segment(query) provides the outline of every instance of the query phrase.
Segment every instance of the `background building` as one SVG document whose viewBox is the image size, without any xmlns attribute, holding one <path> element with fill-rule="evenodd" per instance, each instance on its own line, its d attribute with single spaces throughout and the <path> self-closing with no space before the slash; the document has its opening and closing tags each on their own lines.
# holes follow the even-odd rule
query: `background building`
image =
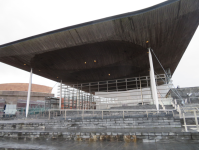
<svg viewBox="0 0 199 150">
<path fill-rule="evenodd" d="M 3 107 L 4 103 L 11 104 L 23 103 L 25 102 L 26 104 L 27 99 L 28 83 L 9 83 L 5 84 L 0 84 L 0 100 L 2 104 Z M 52 88 L 53 87 L 50 87 L 42 85 L 32 84 L 31 96 L 30 101 L 34 103 L 41 103 L 45 101 L 45 97 L 53 97 L 54 95 L 55 94 L 51 94 Z"/>
</svg>

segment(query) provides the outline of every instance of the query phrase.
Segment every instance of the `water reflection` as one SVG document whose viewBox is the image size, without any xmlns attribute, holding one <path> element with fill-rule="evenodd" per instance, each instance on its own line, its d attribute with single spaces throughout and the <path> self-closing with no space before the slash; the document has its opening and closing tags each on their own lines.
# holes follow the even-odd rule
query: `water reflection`
<svg viewBox="0 0 199 150">
<path fill-rule="evenodd" d="M 64 139 L 48 140 L 27 140 L 7 139 L 0 139 L 0 150 L 4 150 L 7 149 L 12 150 L 17 149 L 27 149 L 31 150 L 35 149 L 56 150 L 63 150 L 61 149 L 74 150 L 78 149 L 85 150 L 101 150 L 105 149 L 112 150 L 119 150 L 123 149 L 127 150 L 134 149 L 138 150 L 142 149 L 151 150 L 155 150 L 160 148 L 167 147 L 171 149 L 173 149 L 173 147 L 185 147 L 190 146 L 194 149 L 199 149 L 199 144 L 197 140 L 195 143 L 187 140 L 185 141 L 171 141 L 167 140 L 167 142 L 165 141 L 150 143 L 144 143 L 141 141 L 134 142 L 108 141 L 88 142 L 90 141 L 69 141 Z"/>
</svg>

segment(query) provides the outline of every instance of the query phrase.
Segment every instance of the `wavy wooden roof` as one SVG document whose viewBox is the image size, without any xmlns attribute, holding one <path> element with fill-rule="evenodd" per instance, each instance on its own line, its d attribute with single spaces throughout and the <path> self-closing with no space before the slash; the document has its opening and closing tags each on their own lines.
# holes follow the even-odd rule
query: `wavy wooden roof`
<svg viewBox="0 0 199 150">
<path fill-rule="evenodd" d="M 33 70 L 33 73 L 57 81 L 61 80 L 66 84 L 73 84 L 123 78 L 139 76 L 149 75 L 149 63 L 147 51 L 146 41 L 149 41 L 150 46 L 154 51 L 161 62 L 164 68 L 170 68 L 172 75 L 175 70 L 191 39 L 199 24 L 199 0 L 170 0 L 154 6 L 138 11 L 123 14 L 102 19 L 60 29 L 20 40 L 6 44 L 0 46 L 0 61 L 24 70 L 29 71 L 32 66 Z M 158 73 L 164 73 L 157 61 L 153 57 L 155 71 Z"/>
</svg>

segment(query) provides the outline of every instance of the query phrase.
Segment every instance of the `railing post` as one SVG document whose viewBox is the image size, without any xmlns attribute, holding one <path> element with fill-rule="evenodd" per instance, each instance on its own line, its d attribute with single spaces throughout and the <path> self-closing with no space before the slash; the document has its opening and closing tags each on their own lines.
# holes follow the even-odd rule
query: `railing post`
<svg viewBox="0 0 199 150">
<path fill-rule="evenodd" d="M 148 117 L 148 111 L 146 111 L 147 115 L 147 119 Z"/>
<path fill-rule="evenodd" d="M 187 132 L 187 127 L 185 117 L 184 113 L 183 112 L 183 117 L 185 129 L 185 132 Z"/>
<path fill-rule="evenodd" d="M 174 113 L 172 109 L 173 118 L 174 117 Z"/>
<path fill-rule="evenodd" d="M 198 126 L 198 122 L 196 112 L 196 110 L 194 110 L 195 121 L 196 123 L 197 130 L 199 130 Z"/>
<path fill-rule="evenodd" d="M 181 119 L 181 111 L 179 105 L 177 107 L 177 111 L 179 112 L 179 116 Z"/>
<path fill-rule="evenodd" d="M 50 109 L 49 111 L 49 121 L 50 119 Z"/>
<path fill-rule="evenodd" d="M 82 121 L 84 118 L 84 110 L 82 110 Z"/>
<path fill-rule="evenodd" d="M 123 112 L 123 121 L 124 119 L 124 110 Z"/>
<path fill-rule="evenodd" d="M 65 121 L 66 119 L 66 109 L 65 111 Z"/>
<path fill-rule="evenodd" d="M 102 111 L 102 120 L 103 118 L 103 109 Z"/>
</svg>

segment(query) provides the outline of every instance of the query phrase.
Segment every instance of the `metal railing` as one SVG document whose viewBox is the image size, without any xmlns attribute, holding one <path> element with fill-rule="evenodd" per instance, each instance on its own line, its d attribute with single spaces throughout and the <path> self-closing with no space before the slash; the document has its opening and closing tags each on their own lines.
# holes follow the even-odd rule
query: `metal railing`
<svg viewBox="0 0 199 150">
<path fill-rule="evenodd" d="M 48 115 L 48 117 L 49 121 L 52 117 L 57 117 L 59 116 L 66 119 L 67 117 L 70 118 L 83 119 L 87 118 L 92 119 L 105 119 L 116 118 L 120 118 L 131 117 L 141 115 L 145 115 L 148 119 L 149 115 L 150 114 L 161 114 L 161 112 L 165 112 L 166 111 L 166 114 L 168 114 L 168 112 L 172 112 L 172 110 L 160 110 L 158 111 L 155 109 L 147 109 L 129 110 L 75 110 L 61 109 L 63 110 L 55 109 L 48 110 L 49 117 Z"/>
<path fill-rule="evenodd" d="M 53 118 L 56 119 L 100 119 L 104 119 L 121 118 L 126 119 L 124 118 L 137 117 L 149 117 L 152 115 L 158 116 L 157 117 L 162 115 L 162 113 L 167 114 L 173 114 L 172 110 L 168 110 L 164 109 L 158 111 L 155 109 L 137 109 L 131 110 L 127 109 L 123 110 L 99 110 L 81 110 L 59 109 L 49 109 L 38 111 L 29 111 L 28 117 L 26 118 L 25 113 L 25 108 L 23 111 L 19 110 L 17 111 L 15 115 L 7 115 L 7 118 L 13 119 L 47 119 L 49 120 Z M 2 115 L 1 117 L 4 118 L 6 117 Z"/>
<path fill-rule="evenodd" d="M 198 119 L 197 112 L 199 110 L 192 110 L 192 111 L 194 114 L 194 116 L 185 116 L 185 113 L 183 113 L 183 117 L 184 125 L 183 125 L 185 128 L 185 132 L 189 131 L 187 129 L 188 126 L 196 126 L 196 130 L 199 131 L 198 121 L 197 117 Z M 187 125 L 186 120 L 186 118 L 195 118 L 195 125 Z"/>
</svg>

